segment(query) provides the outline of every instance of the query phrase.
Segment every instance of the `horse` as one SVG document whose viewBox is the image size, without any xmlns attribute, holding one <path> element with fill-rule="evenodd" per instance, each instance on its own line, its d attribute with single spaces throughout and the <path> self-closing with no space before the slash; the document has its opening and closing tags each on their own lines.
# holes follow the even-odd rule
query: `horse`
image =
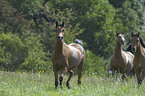
<svg viewBox="0 0 145 96">
<path fill-rule="evenodd" d="M 145 48 L 145 42 L 141 34 L 139 34 L 139 37 L 141 45 Z M 131 44 L 130 42 L 126 49 L 128 51 L 129 51 L 134 54 L 134 52 L 132 52 L 131 48 Z"/>
<path fill-rule="evenodd" d="M 57 20 L 56 23 L 56 36 L 55 49 L 53 53 L 52 60 L 53 66 L 53 70 L 55 77 L 55 87 L 57 90 L 58 84 L 58 77 L 59 77 L 60 87 L 61 89 L 62 87 L 62 83 L 64 74 L 67 72 L 69 72 L 69 77 L 66 83 L 66 85 L 69 89 L 70 87 L 70 86 L 69 82 L 72 77 L 74 73 L 74 69 L 77 68 L 78 74 L 78 85 L 82 84 L 81 83 L 82 73 L 85 61 L 85 51 L 83 47 L 79 44 L 75 43 L 72 43 L 67 45 L 64 41 L 64 35 L 65 27 L 64 22 L 60 24 L 59 24 Z M 59 75 L 59 71 L 60 73 L 60 77 L 57 75 Z"/>
<path fill-rule="evenodd" d="M 132 32 L 132 36 L 131 47 L 132 51 L 136 53 L 135 54 L 133 61 L 134 69 L 137 77 L 138 85 L 142 85 L 141 84 L 145 76 L 145 48 L 143 47 L 139 38 L 140 33 L 138 31 L 138 34 L 133 34 Z"/>
<path fill-rule="evenodd" d="M 127 78 L 126 72 L 127 73 L 129 74 L 131 71 L 133 67 L 133 60 L 134 56 L 131 52 L 125 51 L 122 50 L 122 46 L 125 42 L 125 40 L 124 35 L 117 32 L 116 31 L 116 36 L 117 36 L 116 40 L 116 44 L 114 52 L 111 58 L 110 65 L 110 71 L 113 70 L 111 71 L 116 71 L 122 73 L 122 78 L 124 81 L 124 78 Z"/>
</svg>

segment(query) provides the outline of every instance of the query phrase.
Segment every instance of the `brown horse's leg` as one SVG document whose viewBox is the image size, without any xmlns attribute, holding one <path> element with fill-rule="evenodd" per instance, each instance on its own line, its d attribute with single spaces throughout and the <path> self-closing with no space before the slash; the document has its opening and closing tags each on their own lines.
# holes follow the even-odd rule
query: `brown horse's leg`
<svg viewBox="0 0 145 96">
<path fill-rule="evenodd" d="M 85 60 L 82 60 L 80 64 L 79 64 L 77 68 L 78 74 L 78 85 L 81 85 L 81 81 L 83 68 Z"/>
<path fill-rule="evenodd" d="M 62 71 L 62 72 L 59 78 L 60 84 L 60 88 L 62 88 L 62 83 L 64 74 L 67 72 L 67 67 L 65 67 Z"/>
<path fill-rule="evenodd" d="M 55 80 L 55 88 L 59 87 L 58 86 L 58 71 L 54 70 Z"/>
<path fill-rule="evenodd" d="M 145 74 L 145 68 L 142 68 L 140 74 L 140 76 L 138 77 L 140 77 L 138 81 L 138 84 L 142 85 L 141 84 L 144 78 Z"/>
<path fill-rule="evenodd" d="M 137 77 L 138 84 L 140 85 L 140 72 L 139 72 L 135 70 L 135 73 Z"/>
<path fill-rule="evenodd" d="M 69 70 L 69 73 L 70 75 L 66 83 L 66 85 L 70 90 L 70 86 L 69 82 L 73 75 L 74 74 L 73 70 Z"/>
<path fill-rule="evenodd" d="M 122 78 L 124 82 L 124 78 L 127 78 L 125 71 L 127 69 L 123 68 L 122 68 L 121 72 L 122 74 Z"/>
</svg>

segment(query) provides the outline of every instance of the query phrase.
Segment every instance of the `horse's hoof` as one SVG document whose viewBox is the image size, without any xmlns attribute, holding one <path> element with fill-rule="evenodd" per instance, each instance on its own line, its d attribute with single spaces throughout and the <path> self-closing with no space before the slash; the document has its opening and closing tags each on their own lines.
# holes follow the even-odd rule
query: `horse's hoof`
<svg viewBox="0 0 145 96">
<path fill-rule="evenodd" d="M 70 86 L 66 86 L 68 87 L 69 90 L 70 88 Z"/>
<path fill-rule="evenodd" d="M 70 88 L 70 86 L 66 86 L 68 87 L 69 90 Z"/>
<path fill-rule="evenodd" d="M 142 84 L 142 80 L 139 80 L 138 83 L 138 85 L 141 85 Z"/>
<path fill-rule="evenodd" d="M 81 84 L 81 81 L 79 79 L 78 81 L 78 86 L 82 85 Z"/>
</svg>

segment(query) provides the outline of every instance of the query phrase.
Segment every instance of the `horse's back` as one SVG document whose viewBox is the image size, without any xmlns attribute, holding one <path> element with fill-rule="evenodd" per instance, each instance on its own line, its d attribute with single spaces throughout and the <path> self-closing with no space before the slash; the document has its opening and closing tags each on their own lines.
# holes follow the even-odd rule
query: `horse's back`
<svg viewBox="0 0 145 96">
<path fill-rule="evenodd" d="M 83 47 L 79 44 L 75 43 L 72 43 L 67 46 L 71 46 L 79 50 L 83 56 L 85 53 L 85 51 Z"/>
</svg>

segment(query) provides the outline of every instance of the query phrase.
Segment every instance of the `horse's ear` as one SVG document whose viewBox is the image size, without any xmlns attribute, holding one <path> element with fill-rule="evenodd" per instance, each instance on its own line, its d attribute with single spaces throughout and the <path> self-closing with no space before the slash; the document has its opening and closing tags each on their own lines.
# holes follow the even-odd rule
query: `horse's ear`
<svg viewBox="0 0 145 96">
<path fill-rule="evenodd" d="M 56 29 L 58 26 L 58 21 L 56 21 Z"/>
<path fill-rule="evenodd" d="M 131 36 L 133 37 L 133 32 L 131 32 Z"/>
<path fill-rule="evenodd" d="M 62 27 L 64 27 L 64 22 L 63 20 Z"/>
<path fill-rule="evenodd" d="M 120 35 L 118 34 L 120 33 L 116 32 L 116 36 Z"/>
</svg>

